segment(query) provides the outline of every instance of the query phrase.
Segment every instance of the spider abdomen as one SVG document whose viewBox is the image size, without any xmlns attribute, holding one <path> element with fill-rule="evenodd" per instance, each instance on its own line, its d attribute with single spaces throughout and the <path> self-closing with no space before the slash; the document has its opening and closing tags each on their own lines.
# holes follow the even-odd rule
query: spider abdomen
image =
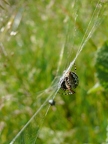
<svg viewBox="0 0 108 144">
<path fill-rule="evenodd" d="M 68 90 L 70 94 L 76 93 L 72 90 L 74 89 L 78 86 L 79 82 L 79 80 L 77 74 L 73 72 L 68 72 L 65 77 L 61 84 L 61 89 L 66 90 Z"/>
</svg>

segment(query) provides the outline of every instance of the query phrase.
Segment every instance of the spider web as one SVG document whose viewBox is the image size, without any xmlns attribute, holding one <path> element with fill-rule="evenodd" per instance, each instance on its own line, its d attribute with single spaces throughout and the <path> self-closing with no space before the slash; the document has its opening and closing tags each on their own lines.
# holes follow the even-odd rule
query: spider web
<svg viewBox="0 0 108 144">
<path fill-rule="evenodd" d="M 95 31 L 98 27 L 102 21 L 103 20 L 100 20 L 99 16 L 103 14 L 104 8 L 100 0 L 96 2 L 95 8 L 92 13 L 88 21 L 89 21 L 84 33 L 83 32 L 83 37 L 81 41 L 77 46 L 78 47 L 75 46 L 76 42 L 75 39 L 77 39 L 77 35 L 79 32 L 79 28 L 75 25 L 79 24 L 77 22 L 77 20 L 79 16 L 77 4 L 78 2 L 77 0 L 73 2 L 74 18 L 74 23 L 75 24 L 71 23 L 71 19 L 68 17 L 66 18 L 68 22 L 66 23 L 68 23 L 66 31 L 66 36 L 64 39 L 64 43 L 61 47 L 59 59 L 57 68 L 56 73 L 56 77 L 48 88 L 36 94 L 36 101 L 35 103 L 36 107 L 36 111 L 34 114 L 27 123 L 23 125 L 21 130 L 16 134 L 10 143 L 11 144 L 16 143 L 14 144 L 20 143 L 25 144 L 23 143 L 28 144 L 32 143 L 33 144 L 38 143 L 42 143 L 41 139 L 44 139 L 45 137 L 45 133 L 48 133 L 50 137 L 51 136 L 51 129 L 45 129 L 44 122 L 47 118 L 48 113 L 50 112 L 54 113 L 52 112 L 53 108 L 49 105 L 48 101 L 53 98 L 56 102 L 57 95 L 58 97 L 58 92 L 60 88 L 60 81 L 63 80 L 67 72 L 71 70 L 78 57 L 86 44 L 92 36 Z M 57 142 L 55 139 L 54 143 L 61 143 L 63 142 L 63 139 L 60 138 Z M 69 45 L 70 41 L 73 41 L 71 46 Z M 57 133 L 53 131 L 54 135 L 53 133 L 52 135 L 58 136 L 55 134 Z M 70 35 L 69 31 L 70 31 L 74 32 Z M 63 66 L 63 63 L 65 60 L 65 64 Z M 58 109 L 58 115 L 60 114 Z M 64 136 L 61 134 L 60 132 L 60 136 Z M 90 2 L 93 3 L 93 2 L 94 1 Z M 50 131 L 49 133 L 47 132 Z M 72 28 L 73 26 L 73 30 Z M 66 57 L 66 61 L 65 59 Z"/>
<path fill-rule="evenodd" d="M 70 71 L 79 55 L 83 49 L 88 40 L 89 40 L 96 29 L 99 25 L 100 24 L 100 20 L 98 19 L 101 11 L 103 7 L 102 6 L 100 2 L 101 1 L 98 1 L 92 15 L 90 19 L 87 27 L 80 45 L 76 53 L 76 55 L 72 61 L 70 63 L 66 69 L 62 76 L 60 76 L 60 79 L 58 78 L 52 82 L 52 86 L 45 90 L 40 95 L 36 96 L 39 97 L 45 95 L 46 95 L 45 98 L 42 99 L 42 105 L 41 103 L 38 109 L 37 109 L 35 113 L 31 118 L 24 126 L 19 132 L 13 139 L 10 143 L 10 144 L 17 143 L 38 143 L 42 141 L 39 141 L 38 137 L 39 133 L 41 135 L 39 131 L 42 128 L 45 118 L 47 115 L 50 108 L 50 105 L 48 105 L 48 101 L 51 99 L 55 99 L 56 96 L 60 88 L 60 84 L 59 81 L 63 79 L 68 71 Z M 67 37 L 66 40 L 64 44 L 61 49 L 60 53 L 60 57 L 56 74 L 56 78 L 57 77 L 59 72 L 65 50 L 68 43 Z M 74 43 L 73 41 L 73 46 L 69 49 L 73 50 Z M 75 22 L 76 24 L 77 17 L 75 17 Z M 49 95 L 50 88 L 51 90 L 50 94 Z M 66 35 L 68 36 L 68 31 Z M 76 1 L 74 5 L 75 5 L 77 1 Z M 37 99 L 37 103 L 39 103 L 38 101 Z M 77 11 L 76 14 L 77 16 Z M 75 33 L 75 28 L 74 31 Z M 37 119 L 38 116 L 38 121 Z M 69 55 L 68 53 L 67 55 Z M 75 35 L 74 36 L 75 38 Z M 64 68 L 65 70 L 65 67 Z M 40 114 L 41 113 L 43 114 Z M 39 122 L 40 121 L 42 122 Z"/>
</svg>

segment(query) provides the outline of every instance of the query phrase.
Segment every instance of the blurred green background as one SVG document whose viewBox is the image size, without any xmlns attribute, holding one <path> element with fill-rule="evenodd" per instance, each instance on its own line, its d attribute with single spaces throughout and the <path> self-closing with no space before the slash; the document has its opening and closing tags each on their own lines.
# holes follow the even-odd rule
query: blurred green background
<svg viewBox="0 0 108 144">
<path fill-rule="evenodd" d="M 96 26 L 97 25 L 94 33 L 87 42 L 76 61 L 76 65 L 77 69 L 76 72 L 79 78 L 79 86 L 75 89 L 76 93 L 73 95 L 66 95 L 59 93 L 55 96 L 56 105 L 50 108 L 47 114 L 46 113 L 48 107 L 48 103 L 43 107 L 39 113 L 30 123 L 15 141 L 16 144 L 43 144 L 64 144 L 97 143 L 107 143 L 108 141 L 108 99 L 107 88 L 104 89 L 99 83 L 99 79 L 97 77 L 98 70 L 95 65 L 96 61 L 97 50 L 101 47 L 108 38 L 108 19 L 107 2 L 105 1 L 98 2 L 98 0 L 93 1 L 79 0 L 63 0 L 65 1 L 57 0 L 26 0 L 28 1 L 20 0 L 13 0 L 7 1 L 5 0 L 0 2 L 0 144 L 9 144 L 15 137 L 15 136 L 41 106 L 42 104 L 51 93 L 52 96 L 56 88 L 58 82 L 55 82 L 55 86 L 51 86 L 51 83 L 56 76 L 60 76 L 74 58 L 81 43 L 85 32 L 89 23 L 88 31 L 85 36 L 86 38 L 95 22 Z M 61 51 L 64 45 L 64 51 L 63 58 L 59 67 L 59 71 L 57 74 L 57 70 Z M 42 91 L 48 87 L 52 88 L 48 91 Z M 104 75 L 106 79 L 108 77 Z M 93 14 L 95 9 L 95 14 Z M 74 72 L 74 67 L 72 69 Z M 97 87 L 93 86 L 97 85 Z"/>
</svg>

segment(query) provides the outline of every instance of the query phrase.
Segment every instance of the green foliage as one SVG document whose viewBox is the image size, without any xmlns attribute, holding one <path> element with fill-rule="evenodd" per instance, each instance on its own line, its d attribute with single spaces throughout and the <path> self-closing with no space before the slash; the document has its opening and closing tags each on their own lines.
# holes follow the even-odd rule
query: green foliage
<svg viewBox="0 0 108 144">
<path fill-rule="evenodd" d="M 94 54 L 96 50 L 108 37 L 108 31 L 106 30 L 108 26 L 108 18 L 104 19 L 104 17 L 108 12 L 106 7 L 102 7 L 101 11 L 98 11 L 102 3 L 97 6 L 97 13 L 100 12 L 98 16 L 93 14 L 95 8 L 98 0 L 90 2 L 86 0 L 69 1 L 65 0 L 61 1 L 61 0 L 56 1 L 52 0 L 32 0 L 28 1 L 20 0 L 10 0 L 10 4 L 8 4 L 3 0 L 0 15 L 1 16 L 0 23 L 0 31 L 1 29 L 0 38 L 0 144 L 8 144 L 32 117 L 34 113 L 38 111 L 44 102 L 46 101 L 45 106 L 43 106 L 41 110 L 32 120 L 24 131 L 23 131 L 15 142 L 15 144 L 30 144 L 35 143 L 35 139 L 37 138 L 36 144 L 46 144 L 50 143 L 54 144 L 61 143 L 65 144 L 70 143 L 76 144 L 85 143 L 103 143 L 106 138 L 106 131 L 108 115 L 108 106 L 107 102 L 108 100 L 107 95 L 100 90 L 100 88 L 94 93 L 88 93 L 88 90 L 96 83 L 95 74 L 94 59 L 95 55 Z M 76 72 L 79 78 L 79 85 L 75 90 L 75 95 L 63 95 L 62 93 L 58 93 L 55 98 L 56 104 L 54 107 L 50 107 L 46 100 L 49 95 L 53 95 L 58 84 L 56 81 L 52 87 L 51 83 L 55 77 L 59 78 L 73 59 L 83 39 L 84 34 L 86 38 L 92 28 L 91 25 L 95 22 L 102 22 L 95 33 L 91 37 L 77 59 L 76 64 L 77 68 Z M 64 47 L 64 54 L 57 74 L 57 68 L 59 61 L 61 49 Z M 86 30 L 89 23 L 89 27 L 86 36 L 84 33 Z M 75 71 L 73 67 L 71 71 Z M 46 88 L 50 87 L 50 89 Z"/>
<path fill-rule="evenodd" d="M 97 51 L 96 64 L 97 76 L 100 82 L 105 89 L 106 90 L 108 91 L 108 42 L 105 42 L 103 46 Z"/>
</svg>

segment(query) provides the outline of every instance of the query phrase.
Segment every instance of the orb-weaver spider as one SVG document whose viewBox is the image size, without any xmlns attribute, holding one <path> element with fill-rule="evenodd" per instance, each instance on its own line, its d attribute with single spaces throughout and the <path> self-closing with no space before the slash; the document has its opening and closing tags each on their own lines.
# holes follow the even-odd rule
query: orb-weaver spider
<svg viewBox="0 0 108 144">
<path fill-rule="evenodd" d="M 73 72 L 70 71 L 68 72 L 67 72 L 63 79 L 60 81 L 60 88 L 63 90 L 67 91 L 69 95 L 70 94 L 74 94 L 76 92 L 72 89 L 74 89 L 78 86 L 79 82 L 79 81 L 78 77 L 76 73 L 72 71 Z M 75 69 L 76 71 L 76 66 Z"/>
</svg>

